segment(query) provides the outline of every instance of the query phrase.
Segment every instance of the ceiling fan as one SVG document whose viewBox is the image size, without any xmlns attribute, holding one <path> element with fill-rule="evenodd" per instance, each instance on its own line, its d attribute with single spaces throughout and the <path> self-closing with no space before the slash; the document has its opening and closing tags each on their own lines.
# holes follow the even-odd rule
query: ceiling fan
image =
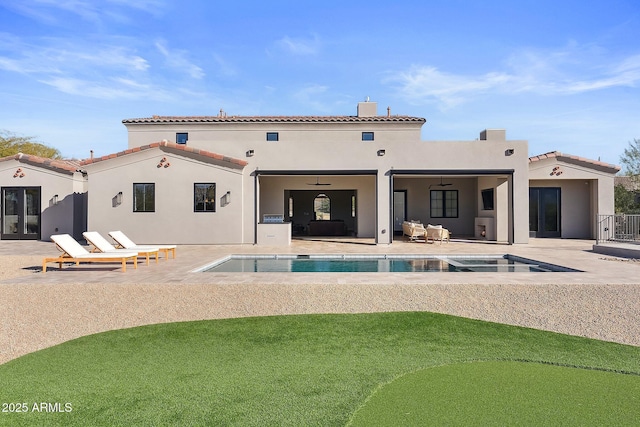
<svg viewBox="0 0 640 427">
<path fill-rule="evenodd" d="M 307 185 L 324 186 L 329 186 L 332 184 L 328 183 L 320 183 L 319 181 L 319 177 L 317 177 L 316 183 L 307 183 Z"/>
<path fill-rule="evenodd" d="M 441 182 L 438 184 L 433 184 L 428 187 L 431 188 L 435 186 L 442 187 L 444 187 L 452 185 L 454 184 L 450 183 L 443 183 L 443 179 L 441 175 Z"/>
</svg>

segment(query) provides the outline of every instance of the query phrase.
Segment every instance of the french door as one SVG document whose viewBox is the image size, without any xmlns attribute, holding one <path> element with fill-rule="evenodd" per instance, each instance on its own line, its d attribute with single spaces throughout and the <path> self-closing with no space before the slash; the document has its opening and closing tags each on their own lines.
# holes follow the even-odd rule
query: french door
<svg viewBox="0 0 640 427">
<path fill-rule="evenodd" d="M 561 192 L 560 188 L 550 187 L 532 187 L 530 190 L 529 204 L 530 216 L 529 220 L 530 226 L 530 237 L 561 237 L 561 216 L 560 212 Z"/>
<path fill-rule="evenodd" d="M 394 222 L 393 222 L 395 234 L 402 234 L 402 224 L 406 219 L 406 214 L 407 190 L 394 190 L 393 195 L 393 214 Z"/>
<path fill-rule="evenodd" d="M 41 231 L 40 221 L 41 187 L 2 187 L 1 192 L 0 239 L 15 240 L 39 239 Z"/>
</svg>

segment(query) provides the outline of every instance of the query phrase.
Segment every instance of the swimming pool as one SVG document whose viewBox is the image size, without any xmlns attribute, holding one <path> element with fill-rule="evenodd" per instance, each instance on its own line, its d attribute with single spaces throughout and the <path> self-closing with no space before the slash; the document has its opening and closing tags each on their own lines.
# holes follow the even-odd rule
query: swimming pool
<svg viewBox="0 0 640 427">
<path fill-rule="evenodd" d="M 391 255 L 231 255 L 200 268 L 194 271 L 207 273 L 230 272 L 341 272 L 481 272 L 493 273 L 504 272 L 576 272 L 577 270 L 507 254 L 503 255 L 485 255 L 481 256 L 471 255 L 439 256 Z"/>
</svg>

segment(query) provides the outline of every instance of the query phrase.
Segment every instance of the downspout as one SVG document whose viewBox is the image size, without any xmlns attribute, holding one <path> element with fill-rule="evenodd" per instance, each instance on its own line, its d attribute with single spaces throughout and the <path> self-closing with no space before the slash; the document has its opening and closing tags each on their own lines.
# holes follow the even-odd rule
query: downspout
<svg viewBox="0 0 640 427">
<path fill-rule="evenodd" d="M 253 227 L 254 233 L 254 240 L 253 244 L 256 245 L 257 243 L 257 239 L 258 217 L 259 217 L 258 210 L 258 187 L 259 189 L 258 180 L 259 174 L 257 168 L 254 173 L 254 209 L 254 223 Z"/>
</svg>

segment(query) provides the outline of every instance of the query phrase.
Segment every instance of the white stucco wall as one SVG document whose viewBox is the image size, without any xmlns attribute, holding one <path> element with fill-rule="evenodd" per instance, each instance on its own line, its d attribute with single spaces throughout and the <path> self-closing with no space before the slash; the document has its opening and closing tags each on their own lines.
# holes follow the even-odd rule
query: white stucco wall
<svg viewBox="0 0 640 427">
<path fill-rule="evenodd" d="M 153 148 L 86 166 L 90 179 L 89 187 L 88 230 L 99 232 L 106 236 L 108 231 L 121 230 L 137 243 L 178 244 L 237 244 L 243 241 L 242 217 L 243 213 L 243 183 L 241 170 L 206 163 L 176 154 Z M 155 183 L 155 212 L 133 212 L 133 183 Z M 216 183 L 216 212 L 194 212 L 194 183 Z M 227 191 L 231 191 L 231 203 L 223 207 L 221 199 Z M 113 207 L 113 199 L 119 192 L 123 193 L 122 204 Z M 166 158 L 169 167 L 157 167 L 162 158 Z"/>
</svg>

